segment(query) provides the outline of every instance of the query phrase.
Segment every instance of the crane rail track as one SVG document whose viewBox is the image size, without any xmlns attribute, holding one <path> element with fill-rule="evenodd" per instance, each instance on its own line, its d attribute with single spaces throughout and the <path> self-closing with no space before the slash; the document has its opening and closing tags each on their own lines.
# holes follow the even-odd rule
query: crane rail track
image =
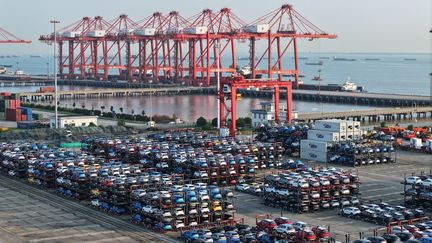
<svg viewBox="0 0 432 243">
<path fill-rule="evenodd" d="M 16 191 L 45 203 L 49 204 L 58 208 L 75 214 L 90 221 L 96 222 L 102 225 L 119 231 L 126 236 L 128 236 L 141 242 L 178 242 L 178 241 L 165 235 L 154 232 L 126 221 L 93 209 L 86 206 L 78 202 L 69 200 L 58 196 L 46 191 L 25 184 L 19 181 L 8 178 L 0 174 L 0 186 L 3 187 L 9 188 Z"/>
</svg>

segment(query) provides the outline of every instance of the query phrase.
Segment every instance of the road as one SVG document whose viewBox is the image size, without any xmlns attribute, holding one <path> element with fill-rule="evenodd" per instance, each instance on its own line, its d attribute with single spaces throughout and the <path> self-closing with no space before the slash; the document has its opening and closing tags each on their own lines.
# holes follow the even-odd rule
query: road
<svg viewBox="0 0 432 243">
<path fill-rule="evenodd" d="M 15 180 L 0 175 L 0 193 L 3 195 L 0 198 L 0 236 L 1 242 L 103 242 L 177 242 L 176 240 L 136 225 L 132 224 L 127 221 L 96 210 L 76 201 L 72 201 L 58 196 L 44 190 L 38 189 Z"/>
</svg>

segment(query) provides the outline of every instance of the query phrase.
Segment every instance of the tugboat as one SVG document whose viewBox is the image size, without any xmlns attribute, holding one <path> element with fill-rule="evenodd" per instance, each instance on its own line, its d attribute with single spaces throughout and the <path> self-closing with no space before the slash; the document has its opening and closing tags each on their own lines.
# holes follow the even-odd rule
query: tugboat
<svg viewBox="0 0 432 243">
<path fill-rule="evenodd" d="M 318 76 L 314 76 L 312 80 L 315 81 L 322 81 L 321 77 L 320 76 L 321 70 L 322 69 L 318 70 Z"/>
<path fill-rule="evenodd" d="M 357 91 L 361 92 L 363 91 L 363 87 L 358 85 L 351 81 L 352 80 L 348 77 L 347 81 L 341 86 L 341 91 L 352 92 L 357 92 Z"/>
</svg>

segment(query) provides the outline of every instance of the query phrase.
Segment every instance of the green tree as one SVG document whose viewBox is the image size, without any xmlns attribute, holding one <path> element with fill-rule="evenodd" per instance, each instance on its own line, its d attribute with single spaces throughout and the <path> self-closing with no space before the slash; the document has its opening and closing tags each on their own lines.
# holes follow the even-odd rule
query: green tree
<svg viewBox="0 0 432 243">
<path fill-rule="evenodd" d="M 97 125 L 92 122 L 90 122 L 88 126 L 89 127 L 97 127 L 95 126 Z"/>
<path fill-rule="evenodd" d="M 119 119 L 117 122 L 117 126 L 125 126 L 126 123 L 125 122 L 123 119 Z"/>
<path fill-rule="evenodd" d="M 114 111 L 114 107 L 112 105 L 110 108 L 111 113 L 112 112 Z"/>
<path fill-rule="evenodd" d="M 411 124 L 407 126 L 408 131 L 409 130 L 413 130 L 413 127 L 415 127 Z"/>
<path fill-rule="evenodd" d="M 206 119 L 202 117 L 199 117 L 196 122 L 196 124 L 198 127 L 202 127 L 206 125 L 207 123 Z"/>
<path fill-rule="evenodd" d="M 105 107 L 105 106 L 102 105 L 102 106 L 100 107 L 103 114 Z"/>
<path fill-rule="evenodd" d="M 245 122 L 244 118 L 238 118 L 236 121 L 237 127 L 241 128 L 245 127 Z"/>
<path fill-rule="evenodd" d="M 122 112 L 123 114 L 123 108 L 121 107 L 119 109 L 121 114 Z"/>
<path fill-rule="evenodd" d="M 382 127 L 386 127 L 386 123 L 384 121 L 380 123 L 381 128 Z"/>
<path fill-rule="evenodd" d="M 72 105 L 74 109 L 76 107 L 76 103 L 74 101 Z"/>
<path fill-rule="evenodd" d="M 244 120 L 246 126 L 251 127 L 252 125 L 252 119 L 249 117 L 245 117 Z"/>
<path fill-rule="evenodd" d="M 217 120 L 217 118 L 213 118 L 211 122 L 211 123 L 213 127 L 217 127 L 218 124 L 217 123 L 218 118 Z"/>
</svg>

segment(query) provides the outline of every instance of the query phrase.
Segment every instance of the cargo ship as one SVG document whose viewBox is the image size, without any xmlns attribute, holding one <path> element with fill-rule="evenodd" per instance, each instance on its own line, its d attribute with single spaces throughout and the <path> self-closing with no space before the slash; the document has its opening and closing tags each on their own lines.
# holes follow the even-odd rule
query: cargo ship
<svg viewBox="0 0 432 243">
<path fill-rule="evenodd" d="M 356 61 L 356 59 L 350 58 L 342 58 L 335 56 L 333 58 L 334 61 Z"/>
<path fill-rule="evenodd" d="M 316 62 L 307 62 L 304 64 L 309 65 L 323 65 L 323 61 L 320 61 Z"/>
</svg>

